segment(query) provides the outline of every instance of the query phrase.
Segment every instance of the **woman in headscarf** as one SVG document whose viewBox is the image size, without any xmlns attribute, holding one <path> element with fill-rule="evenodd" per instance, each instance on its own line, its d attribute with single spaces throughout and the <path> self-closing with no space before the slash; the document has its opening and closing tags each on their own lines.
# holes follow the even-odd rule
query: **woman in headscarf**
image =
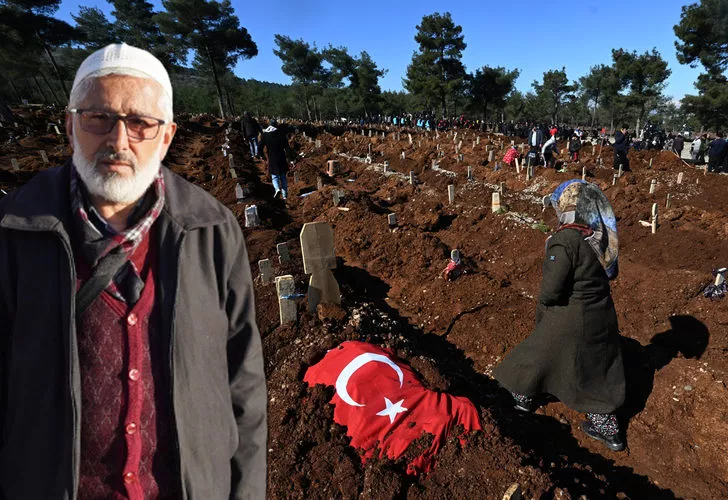
<svg viewBox="0 0 728 500">
<path fill-rule="evenodd" d="M 561 184 L 549 198 L 558 215 L 559 227 L 547 241 L 535 331 L 524 341 L 513 349 L 493 373 L 501 385 L 511 392 L 519 410 L 534 411 L 533 397 L 550 393 L 572 409 L 586 414 L 587 420 L 580 426 L 587 435 L 604 443 L 615 452 L 626 447 L 614 412 L 623 404 L 625 397 L 625 378 L 616 312 L 610 291 L 609 281 L 618 275 L 618 244 L 616 220 L 608 200 L 596 185 L 579 180 L 571 180 Z"/>
</svg>

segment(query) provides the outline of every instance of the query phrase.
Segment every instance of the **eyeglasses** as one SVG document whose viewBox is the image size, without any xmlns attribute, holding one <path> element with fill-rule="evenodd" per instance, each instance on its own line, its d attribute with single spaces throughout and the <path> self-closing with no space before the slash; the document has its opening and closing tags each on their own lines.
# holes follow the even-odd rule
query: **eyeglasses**
<svg viewBox="0 0 728 500">
<path fill-rule="evenodd" d="M 68 112 L 78 115 L 81 129 L 92 134 L 105 135 L 111 131 L 119 120 L 125 124 L 127 135 L 132 139 L 142 141 L 155 139 L 159 132 L 160 126 L 167 123 L 167 121 L 151 117 L 136 115 L 126 115 L 89 109 L 69 109 Z"/>
</svg>

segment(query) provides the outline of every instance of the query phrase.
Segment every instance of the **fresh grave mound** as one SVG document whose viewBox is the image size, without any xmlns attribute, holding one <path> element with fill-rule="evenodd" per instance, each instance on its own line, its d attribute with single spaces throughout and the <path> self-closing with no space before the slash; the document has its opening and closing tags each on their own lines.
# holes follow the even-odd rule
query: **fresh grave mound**
<svg viewBox="0 0 728 500">
<path fill-rule="evenodd" d="M 387 457 L 395 460 L 403 455 L 411 443 L 428 433 L 434 436 L 431 446 L 407 465 L 407 474 L 427 473 L 433 469 L 437 453 L 454 426 L 461 426 L 467 431 L 482 430 L 475 406 L 467 399 L 425 389 L 413 370 L 407 366 L 397 362 L 391 351 L 364 342 L 348 341 L 329 351 L 322 361 L 308 369 L 304 379 L 309 385 L 322 384 L 336 387 L 336 392 L 331 402 L 334 406 L 334 421 L 346 427 L 353 447 L 364 450 L 363 461 L 374 456 L 376 447 L 380 450 L 379 458 Z"/>
</svg>

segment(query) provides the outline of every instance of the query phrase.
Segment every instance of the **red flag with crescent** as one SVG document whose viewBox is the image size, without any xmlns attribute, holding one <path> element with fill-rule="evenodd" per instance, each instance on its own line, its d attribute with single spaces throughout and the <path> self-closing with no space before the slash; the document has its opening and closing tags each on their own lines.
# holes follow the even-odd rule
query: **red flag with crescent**
<svg viewBox="0 0 728 500">
<path fill-rule="evenodd" d="M 434 467 L 436 455 L 453 427 L 461 424 L 466 431 L 482 430 L 478 414 L 473 404 L 468 399 L 426 389 L 422 384 L 413 370 L 399 361 L 390 350 L 363 342 L 347 341 L 329 351 L 321 361 L 307 370 L 304 379 L 309 385 L 321 384 L 335 387 L 336 391 L 331 401 L 334 406 L 334 421 L 346 427 L 353 447 L 364 450 L 363 461 L 374 456 L 375 447 L 379 448 L 381 457 L 396 459 L 403 455 L 410 443 L 426 433 L 432 434 L 434 438 L 431 446 L 408 464 L 408 474 L 428 473 Z"/>
</svg>

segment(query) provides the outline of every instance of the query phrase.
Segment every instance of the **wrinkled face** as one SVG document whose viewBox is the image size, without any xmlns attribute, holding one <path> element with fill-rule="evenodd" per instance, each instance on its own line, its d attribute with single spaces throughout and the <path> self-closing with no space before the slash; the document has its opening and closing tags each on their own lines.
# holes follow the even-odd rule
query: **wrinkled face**
<svg viewBox="0 0 728 500">
<path fill-rule="evenodd" d="M 121 119 L 115 122 L 108 133 L 100 133 L 98 126 L 82 117 L 77 113 L 66 113 L 66 132 L 73 149 L 73 161 L 79 175 L 90 193 L 112 203 L 126 204 L 133 203 L 142 197 L 153 181 L 168 150 L 176 130 L 176 123 L 161 124 L 155 138 L 144 140 L 134 138 Z M 164 92 L 161 86 L 152 80 L 128 76 L 109 75 L 95 79 L 86 93 L 77 104 L 78 109 L 98 111 L 99 115 L 92 115 L 90 119 L 97 121 L 104 118 L 104 113 L 113 113 L 121 115 L 133 115 L 164 120 L 164 111 L 159 105 Z"/>
</svg>

